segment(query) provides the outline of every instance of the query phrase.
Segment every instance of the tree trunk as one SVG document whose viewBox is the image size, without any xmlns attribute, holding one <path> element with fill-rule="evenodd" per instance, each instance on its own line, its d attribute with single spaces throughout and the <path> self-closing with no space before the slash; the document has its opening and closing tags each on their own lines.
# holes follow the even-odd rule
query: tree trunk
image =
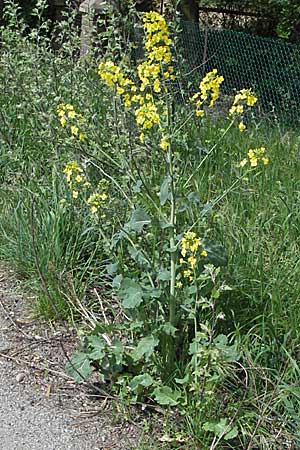
<svg viewBox="0 0 300 450">
<path fill-rule="evenodd" d="M 194 22 L 199 22 L 199 8 L 198 1 L 196 0 L 181 0 L 179 4 L 179 9 L 182 15 L 184 20 Z"/>
</svg>

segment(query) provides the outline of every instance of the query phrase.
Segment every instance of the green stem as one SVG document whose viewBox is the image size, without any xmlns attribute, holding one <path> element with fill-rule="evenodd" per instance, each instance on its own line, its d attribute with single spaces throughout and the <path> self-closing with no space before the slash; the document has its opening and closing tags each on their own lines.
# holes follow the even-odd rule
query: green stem
<svg viewBox="0 0 300 450">
<path fill-rule="evenodd" d="M 171 181 L 170 182 L 170 201 L 171 205 L 170 210 L 170 226 L 171 224 L 170 233 L 170 270 L 171 274 L 170 283 L 170 292 L 169 315 L 169 320 L 172 326 L 176 326 L 176 314 L 175 291 L 176 267 L 175 237 L 176 213 L 176 202 L 174 181 L 173 166 L 172 159 L 172 155 L 170 146 L 169 145 L 168 154 L 169 172 Z"/>
<path fill-rule="evenodd" d="M 170 145 L 169 144 L 168 153 L 168 166 L 170 178 L 170 226 L 170 241 L 169 239 L 170 247 L 170 275 L 169 298 L 169 321 L 172 326 L 176 327 L 177 322 L 175 289 L 176 271 L 176 262 L 175 239 L 176 213 L 176 201 L 174 179 L 173 167 L 172 154 Z M 167 336 L 166 345 L 166 360 L 167 366 L 170 373 L 172 371 L 175 353 L 174 342 L 174 338 L 171 336 Z"/>
</svg>

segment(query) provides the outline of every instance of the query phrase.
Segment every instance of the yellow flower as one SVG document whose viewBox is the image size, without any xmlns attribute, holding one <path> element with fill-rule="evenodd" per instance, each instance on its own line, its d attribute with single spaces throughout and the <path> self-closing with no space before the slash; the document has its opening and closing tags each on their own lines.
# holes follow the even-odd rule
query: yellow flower
<svg viewBox="0 0 300 450">
<path fill-rule="evenodd" d="M 73 110 L 72 110 L 68 112 L 67 115 L 69 119 L 73 119 L 76 118 L 76 112 Z"/>
<path fill-rule="evenodd" d="M 246 129 L 246 125 L 242 122 L 240 122 L 238 126 L 238 127 L 240 131 L 241 132 L 242 132 Z"/>
<path fill-rule="evenodd" d="M 122 94 L 126 91 L 122 88 L 123 87 L 117 86 L 117 91 L 116 89 L 117 94 L 121 95 Z"/>
<path fill-rule="evenodd" d="M 242 161 L 241 159 L 240 166 L 243 167 L 247 164 L 248 161 L 247 158 L 244 158 Z"/>
<path fill-rule="evenodd" d="M 81 173 L 83 172 L 83 170 L 78 164 L 76 161 L 72 161 L 68 163 L 67 163 L 63 171 L 65 173 L 70 173 L 74 172 Z"/>
<path fill-rule="evenodd" d="M 208 256 L 206 255 L 208 255 L 206 250 L 203 249 L 201 252 L 201 256 L 206 257 Z"/>
<path fill-rule="evenodd" d="M 205 113 L 204 110 L 196 110 L 196 116 L 199 117 L 204 117 Z"/>
<path fill-rule="evenodd" d="M 72 197 L 75 199 L 79 198 L 78 197 L 78 191 L 73 190 L 72 193 Z"/>
<path fill-rule="evenodd" d="M 181 289 L 183 287 L 183 283 L 180 281 L 179 280 L 176 284 L 176 288 Z"/>
<path fill-rule="evenodd" d="M 77 183 L 81 183 L 83 179 L 81 175 L 77 175 L 75 178 L 75 180 Z"/>
<path fill-rule="evenodd" d="M 167 140 L 165 140 L 167 139 L 163 137 L 160 142 L 160 146 L 164 151 L 168 149 L 169 144 Z"/>
<path fill-rule="evenodd" d="M 196 267 L 197 260 L 193 255 L 189 257 L 188 260 L 189 265 L 192 270 L 194 270 L 195 266 Z"/>
<path fill-rule="evenodd" d="M 159 93 L 161 90 L 160 85 L 160 83 L 159 79 L 156 79 L 153 84 L 153 88 L 154 92 Z"/>
<path fill-rule="evenodd" d="M 192 251 L 190 252 L 195 253 L 201 245 L 201 242 L 199 238 L 197 238 L 196 233 L 190 231 L 185 233 L 183 237 L 181 242 L 182 248 L 181 253 L 183 257 L 185 257 L 187 252 L 188 251 Z"/>
<path fill-rule="evenodd" d="M 233 104 L 229 110 L 229 114 L 232 115 L 238 114 L 242 114 L 244 110 L 244 105 L 245 105 L 249 107 L 253 107 L 257 101 L 257 99 L 251 90 L 252 89 L 241 89 L 235 96 L 233 103 Z"/>
<path fill-rule="evenodd" d="M 262 161 L 264 165 L 268 165 L 269 161 L 269 158 L 267 157 L 262 157 Z"/>
<path fill-rule="evenodd" d="M 250 163 L 251 167 L 256 167 L 258 164 L 258 158 L 257 158 L 253 157 L 255 158 L 250 158 Z"/>
<path fill-rule="evenodd" d="M 60 120 L 61 126 L 64 127 L 66 126 L 67 122 L 67 121 L 65 117 L 61 117 Z"/>
<path fill-rule="evenodd" d="M 79 135 L 78 134 L 78 130 L 79 131 L 78 127 L 74 125 L 71 125 L 71 134 L 75 136 Z"/>
<path fill-rule="evenodd" d="M 255 154 L 255 150 L 249 149 L 248 154 L 248 155 L 250 159 L 254 158 L 256 153 Z"/>
<path fill-rule="evenodd" d="M 189 278 L 192 274 L 191 270 L 188 269 L 183 271 L 183 275 L 185 278 Z"/>
<path fill-rule="evenodd" d="M 250 92 L 251 93 L 247 95 L 247 105 L 250 106 L 255 106 L 253 105 L 257 102 L 257 98 Z"/>
<path fill-rule="evenodd" d="M 91 213 L 94 214 L 97 212 L 101 205 L 102 208 L 105 207 L 105 201 L 108 198 L 106 193 L 102 192 L 103 193 L 95 192 L 92 194 L 91 194 L 87 201 L 88 206 L 89 205 Z"/>
<path fill-rule="evenodd" d="M 83 133 L 79 133 L 79 127 L 80 123 L 84 121 L 84 119 L 82 115 L 77 113 L 72 105 L 68 104 L 60 104 L 57 108 L 57 113 L 62 127 L 66 127 L 69 123 L 70 127 L 71 135 L 74 136 L 79 137 L 79 141 L 84 139 L 84 135 Z"/>
<path fill-rule="evenodd" d="M 98 211 L 98 207 L 96 206 L 92 206 L 91 209 L 91 213 L 94 214 Z"/>
</svg>

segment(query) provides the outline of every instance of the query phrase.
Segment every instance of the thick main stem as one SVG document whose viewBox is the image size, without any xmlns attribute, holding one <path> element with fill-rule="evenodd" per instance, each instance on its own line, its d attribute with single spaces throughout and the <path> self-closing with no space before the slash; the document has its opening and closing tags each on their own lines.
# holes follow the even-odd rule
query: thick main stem
<svg viewBox="0 0 300 450">
<path fill-rule="evenodd" d="M 170 181 L 170 204 L 171 202 L 170 211 L 170 267 L 171 276 L 170 281 L 170 292 L 169 315 L 169 320 L 172 326 L 176 326 L 176 314 L 175 291 L 176 267 L 175 237 L 176 213 L 176 203 L 174 182 L 173 175 L 173 169 L 171 148 L 169 146 L 168 153 Z"/>
<path fill-rule="evenodd" d="M 175 283 L 176 277 L 176 261 L 175 238 L 176 214 L 176 201 L 174 181 L 173 166 L 171 148 L 169 145 L 168 152 L 168 160 L 170 180 L 170 248 L 170 279 L 169 302 L 169 321 L 172 326 L 176 327 L 177 320 L 176 313 Z M 173 364 L 175 354 L 174 349 L 174 339 L 172 336 L 168 336 L 167 343 L 167 364 L 171 372 Z"/>
</svg>

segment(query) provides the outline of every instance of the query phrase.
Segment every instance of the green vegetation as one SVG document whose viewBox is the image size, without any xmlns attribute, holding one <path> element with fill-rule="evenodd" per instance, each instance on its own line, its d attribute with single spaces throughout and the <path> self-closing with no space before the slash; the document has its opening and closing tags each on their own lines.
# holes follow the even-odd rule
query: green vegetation
<svg viewBox="0 0 300 450">
<path fill-rule="evenodd" d="M 251 111 L 256 99 L 249 88 L 230 100 L 231 112 L 208 113 L 222 95 L 222 77 L 215 71 L 205 77 L 192 101 L 180 102 L 172 89 L 179 74 L 173 74 L 168 30 L 163 20 L 155 15 L 145 22 L 147 51 L 140 63 L 139 76 L 124 54 L 122 36 L 112 33 L 101 62 L 92 58 L 78 59 L 78 35 L 70 29 L 71 20 L 61 23 L 57 33 L 64 45 L 54 53 L 47 38 L 32 30 L 24 39 L 24 29 L 9 6 L 9 25 L 3 30 L 0 60 L 0 229 L 0 257 L 14 266 L 36 295 L 35 314 L 51 320 L 62 318 L 78 326 L 81 344 L 66 368 L 80 382 L 96 370 L 102 389 L 120 400 L 124 408 L 142 404 L 163 409 L 165 427 L 157 432 L 155 411 L 144 425 L 143 435 L 155 434 L 153 443 L 144 439 L 134 448 L 227 449 L 263 449 L 296 448 L 299 444 L 299 355 L 300 195 L 299 132 L 256 118 Z M 159 41 L 151 39 L 159 33 Z M 153 32 L 153 23 L 160 25 Z"/>
</svg>

